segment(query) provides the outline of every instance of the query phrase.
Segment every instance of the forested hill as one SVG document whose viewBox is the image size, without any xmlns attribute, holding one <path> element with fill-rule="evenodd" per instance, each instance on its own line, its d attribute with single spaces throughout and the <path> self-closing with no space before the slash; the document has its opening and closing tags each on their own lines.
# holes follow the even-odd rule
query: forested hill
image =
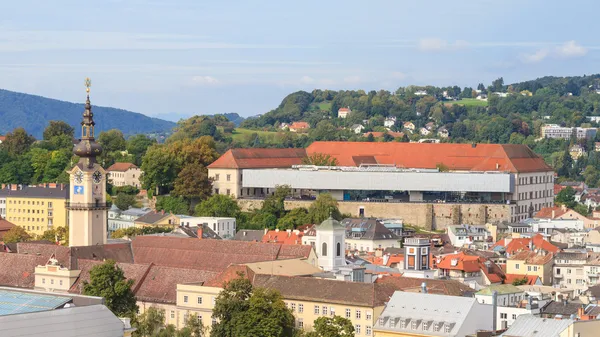
<svg viewBox="0 0 600 337">
<path fill-rule="evenodd" d="M 32 95 L 4 90 L 0 90 L 0 134 L 5 134 L 18 127 L 23 127 L 36 138 L 41 139 L 44 129 L 51 120 L 61 120 L 67 122 L 78 131 L 84 109 L 84 104 L 78 104 Z M 176 123 L 146 116 L 142 114 L 115 108 L 93 106 L 94 117 L 97 126 L 96 134 L 111 129 L 120 129 L 125 135 L 160 131 L 168 131 L 174 127 Z"/>
</svg>

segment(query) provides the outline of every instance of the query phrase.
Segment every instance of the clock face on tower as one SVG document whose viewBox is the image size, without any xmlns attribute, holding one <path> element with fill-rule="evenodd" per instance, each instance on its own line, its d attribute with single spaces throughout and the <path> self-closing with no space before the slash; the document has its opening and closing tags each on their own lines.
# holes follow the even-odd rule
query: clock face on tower
<svg viewBox="0 0 600 337">
<path fill-rule="evenodd" d="M 99 184 L 102 180 L 102 173 L 99 171 L 95 171 L 93 174 L 93 179 L 94 183 Z"/>
<path fill-rule="evenodd" d="M 74 180 L 77 184 L 81 184 L 83 182 L 83 178 L 84 178 L 83 172 L 79 171 L 74 174 Z"/>
</svg>

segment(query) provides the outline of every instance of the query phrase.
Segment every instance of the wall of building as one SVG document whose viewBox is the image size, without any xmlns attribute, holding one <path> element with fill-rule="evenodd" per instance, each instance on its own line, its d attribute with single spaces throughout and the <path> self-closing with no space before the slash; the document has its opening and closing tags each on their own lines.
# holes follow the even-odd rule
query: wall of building
<svg viewBox="0 0 600 337">
<path fill-rule="evenodd" d="M 47 230 L 51 228 L 63 227 L 68 225 L 68 214 L 65 203 L 67 202 L 67 199 L 61 199 L 10 197 L 6 197 L 6 219 L 14 224 L 22 227 L 30 233 L 41 235 Z"/>
<path fill-rule="evenodd" d="M 400 247 L 399 239 L 373 240 L 357 239 L 345 238 L 346 248 L 349 250 L 358 250 L 362 252 L 372 252 L 379 248 L 383 249 L 388 248 Z"/>
<path fill-rule="evenodd" d="M 534 275 L 539 276 L 543 284 L 550 286 L 552 283 L 552 273 L 553 259 L 545 265 L 534 265 L 526 264 L 524 260 L 514 260 L 508 259 L 506 264 L 507 268 L 506 272 L 507 274 L 530 275 Z"/>
<path fill-rule="evenodd" d="M 209 169 L 209 177 L 213 179 L 213 194 L 222 194 L 226 195 L 228 194 L 235 198 L 240 197 L 241 189 L 241 170 L 235 169 Z"/>
<path fill-rule="evenodd" d="M 513 207 L 511 222 L 517 222 L 525 219 L 529 217 L 529 211 L 532 206 L 534 214 L 542 208 L 554 205 L 554 174 L 551 170 L 547 172 L 523 173 L 515 174 L 515 189 L 512 198 L 516 203 Z"/>
<path fill-rule="evenodd" d="M 124 172 L 122 171 L 109 171 L 109 178 L 111 182 L 114 186 L 133 186 L 137 188 L 141 188 L 140 180 L 139 179 L 142 172 L 139 168 L 131 168 Z"/>
<path fill-rule="evenodd" d="M 360 208 L 364 210 L 364 217 L 397 218 L 403 219 L 405 224 L 415 225 L 428 229 L 444 229 L 450 225 L 462 224 L 483 225 L 487 222 L 510 221 L 510 205 L 498 204 L 479 204 L 403 203 L 368 202 L 338 202 L 340 213 L 349 214 L 356 217 L 360 216 Z M 237 201 L 243 212 L 261 208 L 263 200 L 251 200 L 243 199 Z M 308 208 L 313 201 L 287 200 L 284 207 L 289 210 L 301 207 Z"/>
</svg>

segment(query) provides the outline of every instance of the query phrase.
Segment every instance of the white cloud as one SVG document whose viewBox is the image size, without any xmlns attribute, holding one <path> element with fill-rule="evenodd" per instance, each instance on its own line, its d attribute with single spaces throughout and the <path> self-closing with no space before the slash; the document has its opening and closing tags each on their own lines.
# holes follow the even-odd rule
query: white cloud
<svg viewBox="0 0 600 337">
<path fill-rule="evenodd" d="M 464 40 L 458 40 L 452 43 L 442 39 L 438 38 L 424 38 L 419 40 L 417 46 L 419 50 L 424 51 L 445 51 L 462 49 L 467 47 L 471 44 Z"/>
<path fill-rule="evenodd" d="M 571 40 L 556 48 L 556 54 L 561 57 L 569 58 L 574 57 L 579 57 L 583 56 L 587 54 L 587 49 L 579 44 L 575 40 Z"/>
<path fill-rule="evenodd" d="M 524 63 L 536 63 L 540 62 L 546 58 L 549 54 L 549 51 L 546 49 L 541 49 L 531 54 L 522 54 L 521 57 Z"/>
<path fill-rule="evenodd" d="M 192 84 L 201 85 L 211 85 L 218 84 L 219 82 L 216 78 L 209 76 L 193 76 L 191 80 Z"/>
</svg>

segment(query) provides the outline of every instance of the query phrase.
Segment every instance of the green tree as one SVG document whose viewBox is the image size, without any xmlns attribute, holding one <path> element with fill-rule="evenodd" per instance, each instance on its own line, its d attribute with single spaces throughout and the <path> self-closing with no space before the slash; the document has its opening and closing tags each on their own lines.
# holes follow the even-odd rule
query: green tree
<svg viewBox="0 0 600 337">
<path fill-rule="evenodd" d="M 303 158 L 302 160 L 302 164 L 306 165 L 325 166 L 337 166 L 338 162 L 336 158 L 328 154 L 319 153 L 315 153 L 313 154 Z"/>
<path fill-rule="evenodd" d="M 134 163 L 138 166 L 142 166 L 142 159 L 148 148 L 153 145 L 156 144 L 156 140 L 148 137 L 142 134 L 138 134 L 131 137 L 127 140 L 126 145 L 126 149 L 130 155 L 134 155 Z"/>
<path fill-rule="evenodd" d="M 294 208 L 284 216 L 278 219 L 277 224 L 277 228 L 281 230 L 294 229 L 300 226 L 307 224 L 311 222 L 308 216 L 308 210 L 300 207 L 301 208 Z"/>
<path fill-rule="evenodd" d="M 140 337 L 158 337 L 175 336 L 169 333 L 169 330 L 166 329 L 165 320 L 165 310 L 154 307 L 149 307 L 144 313 L 138 316 L 134 326 L 137 330 L 133 334 L 133 336 Z"/>
<path fill-rule="evenodd" d="M 131 288 L 135 280 L 127 280 L 122 269 L 118 266 L 114 260 L 108 260 L 101 264 L 94 266 L 90 271 L 90 282 L 83 281 L 83 295 L 104 297 L 105 304 L 117 317 L 128 317 L 133 318 L 137 312 L 138 308 L 134 294 Z"/>
<path fill-rule="evenodd" d="M 195 208 L 195 216 L 218 217 L 233 217 L 238 218 L 241 212 L 239 207 L 237 203 L 234 199 L 227 195 L 215 194 L 198 204 Z"/>
<path fill-rule="evenodd" d="M 337 201 L 333 198 L 331 194 L 327 193 L 320 193 L 317 198 L 310 206 L 308 212 L 308 217 L 313 224 L 319 224 L 325 220 L 331 215 L 335 220 L 341 220 L 342 216 L 339 210 Z"/>
<path fill-rule="evenodd" d="M 156 209 L 158 211 L 162 211 L 169 212 L 175 214 L 183 214 L 187 215 L 190 211 L 190 206 L 189 202 L 185 199 L 181 197 L 167 196 L 161 196 L 157 198 Z"/>
<path fill-rule="evenodd" d="M 2 148 L 6 150 L 10 155 L 15 156 L 22 155 L 29 151 L 31 145 L 34 143 L 35 139 L 33 136 L 28 135 L 24 128 L 15 128 L 12 133 L 10 132 L 5 135 L 5 139 L 0 146 Z"/>
<path fill-rule="evenodd" d="M 520 279 L 515 279 L 512 283 L 513 286 L 516 286 L 525 285 L 528 281 L 527 277 L 524 277 Z"/>
<path fill-rule="evenodd" d="M 114 205 L 120 209 L 121 210 L 127 210 L 131 207 L 135 207 L 137 203 L 135 195 L 127 194 L 123 193 L 119 193 L 113 201 Z"/>
<path fill-rule="evenodd" d="M 285 204 L 284 206 L 285 198 L 291 194 L 291 187 L 287 185 L 282 185 L 280 186 L 276 186 L 274 193 L 266 198 L 263 203 L 261 210 L 261 212 L 266 213 L 272 214 L 277 219 L 285 215 Z"/>
<path fill-rule="evenodd" d="M 114 196 L 120 193 L 125 194 L 132 195 L 136 195 L 139 193 L 139 189 L 133 186 L 129 185 L 124 185 L 126 186 L 114 186 L 111 188 L 111 192 Z"/>
<path fill-rule="evenodd" d="M 208 170 L 201 165 L 191 164 L 185 166 L 178 175 L 177 179 L 174 182 L 174 190 L 170 193 L 174 196 L 179 196 L 194 200 L 206 200 L 212 193 L 212 181 L 208 176 Z"/>
<path fill-rule="evenodd" d="M 576 204 L 574 196 L 575 194 L 575 190 L 569 186 L 560 191 L 556 196 L 555 199 L 555 203 L 560 205 L 564 205 L 569 208 L 573 208 Z"/>
<path fill-rule="evenodd" d="M 123 134 L 120 130 L 116 129 L 112 129 L 107 131 L 101 132 L 98 137 L 98 142 L 102 145 L 104 153 L 108 153 L 118 151 L 122 151 L 126 150 L 126 142 Z"/>
<path fill-rule="evenodd" d="M 305 334 L 305 337 L 353 337 L 355 330 L 351 320 L 337 315 L 333 317 L 320 317 L 315 320 L 313 328 L 315 330 Z"/>
<path fill-rule="evenodd" d="M 48 125 L 45 129 L 43 133 L 43 139 L 49 142 L 52 138 L 62 136 L 68 136 L 71 140 L 74 136 L 74 128 L 66 122 L 62 121 L 57 121 L 51 120 Z"/>
<path fill-rule="evenodd" d="M 3 241 L 6 243 L 12 243 L 23 242 L 28 240 L 32 238 L 31 237 L 22 227 L 18 226 L 15 225 L 15 226 L 11 228 L 4 234 Z"/>
<path fill-rule="evenodd" d="M 589 214 L 589 208 L 584 205 L 577 203 L 573 208 L 574 211 L 584 216 L 588 216 Z"/>
<path fill-rule="evenodd" d="M 225 284 L 223 289 L 217 298 L 213 311 L 213 318 L 217 319 L 218 323 L 212 326 L 210 337 L 251 337 L 255 336 L 268 337 L 291 337 L 295 335 L 294 316 L 286 306 L 281 295 L 277 291 L 270 289 L 254 288 L 248 279 L 240 277 Z"/>
</svg>

